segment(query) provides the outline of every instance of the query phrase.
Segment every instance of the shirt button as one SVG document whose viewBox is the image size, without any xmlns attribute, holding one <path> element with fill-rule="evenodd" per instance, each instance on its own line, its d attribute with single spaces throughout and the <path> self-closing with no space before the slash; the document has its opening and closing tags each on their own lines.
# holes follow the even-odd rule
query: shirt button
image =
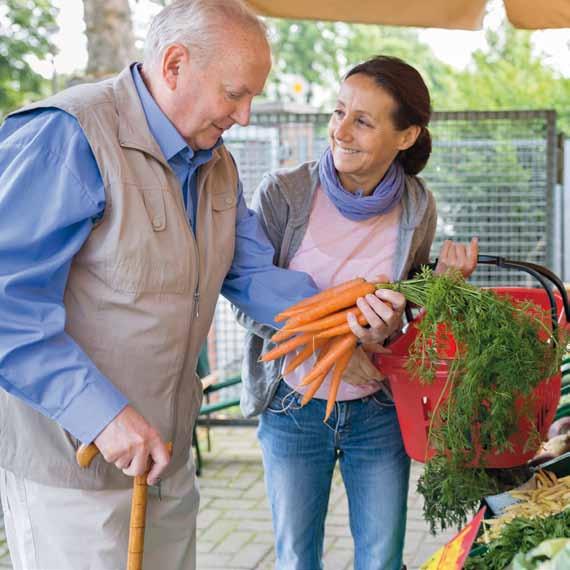
<svg viewBox="0 0 570 570">
<path fill-rule="evenodd" d="M 233 202 L 233 198 L 229 197 L 228 196 L 225 200 L 225 203 L 228 205 L 232 205 L 234 201 Z"/>
<path fill-rule="evenodd" d="M 154 220 L 153 218 L 152 224 L 153 228 L 157 229 L 161 227 L 161 220 L 157 218 L 155 218 Z"/>
</svg>

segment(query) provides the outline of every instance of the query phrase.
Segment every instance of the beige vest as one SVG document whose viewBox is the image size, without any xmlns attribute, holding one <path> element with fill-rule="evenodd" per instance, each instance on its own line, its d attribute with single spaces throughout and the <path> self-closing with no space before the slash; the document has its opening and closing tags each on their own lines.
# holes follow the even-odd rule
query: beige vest
<svg viewBox="0 0 570 570">
<path fill-rule="evenodd" d="M 116 78 L 99 83 L 73 87 L 31 107 L 59 107 L 77 118 L 93 151 L 105 185 L 106 204 L 104 216 L 73 260 L 64 300 L 67 315 L 66 330 L 98 367 L 129 399 L 131 404 L 158 430 L 165 441 L 174 441 L 173 457 L 165 477 L 187 462 L 191 445 L 192 429 L 202 399 L 201 386 L 195 375 L 197 355 L 206 338 L 224 277 L 231 266 L 234 250 L 238 176 L 231 156 L 223 146 L 213 151 L 213 158 L 198 170 L 197 236 L 195 240 L 187 219 L 179 183 L 150 132 L 128 67 Z M 79 442 L 57 424 L 0 389 L 0 466 L 24 477 L 50 485 L 91 489 L 128 487 L 132 480 L 98 456 L 87 471 L 76 466 L 74 454 Z"/>
</svg>

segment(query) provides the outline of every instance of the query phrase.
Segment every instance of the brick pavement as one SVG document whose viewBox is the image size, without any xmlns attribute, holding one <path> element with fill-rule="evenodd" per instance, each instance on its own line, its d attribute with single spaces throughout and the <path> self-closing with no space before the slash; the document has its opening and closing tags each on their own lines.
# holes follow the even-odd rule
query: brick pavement
<svg viewBox="0 0 570 570">
<path fill-rule="evenodd" d="M 207 452 L 204 434 L 200 434 L 204 455 L 204 465 L 200 483 L 202 500 L 198 521 L 198 570 L 271 570 L 274 562 L 273 541 L 269 511 L 265 495 L 260 451 L 256 441 L 254 428 L 214 428 L 211 432 L 213 446 L 211 452 Z M 347 570 L 352 568 L 353 547 L 348 527 L 348 516 L 347 503 L 340 476 L 337 471 L 334 478 L 327 519 L 324 561 L 326 570 Z M 405 547 L 405 561 L 409 570 L 415 569 L 451 537 L 453 531 L 434 537 L 430 535 L 421 515 L 421 498 L 415 492 L 416 481 L 421 471 L 421 465 L 413 464 L 409 501 L 408 528 Z M 4 557 L 0 562 L 0 570 L 9 570 L 10 566 Z M 0 527 L 0 553 L 2 550 L 2 533 Z"/>
</svg>

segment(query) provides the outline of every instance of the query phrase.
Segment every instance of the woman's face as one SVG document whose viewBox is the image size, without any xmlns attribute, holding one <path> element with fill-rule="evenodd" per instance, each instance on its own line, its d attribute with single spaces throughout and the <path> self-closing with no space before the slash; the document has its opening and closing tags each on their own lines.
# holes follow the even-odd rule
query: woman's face
<svg viewBox="0 0 570 570">
<path fill-rule="evenodd" d="M 335 166 L 345 190 L 354 191 L 359 188 L 369 194 L 376 187 L 399 152 L 413 145 L 420 131 L 419 127 L 413 126 L 401 131 L 396 130 L 392 118 L 397 103 L 389 93 L 377 85 L 371 77 L 363 74 L 355 74 L 342 83 L 335 108 L 329 123 L 329 140 Z"/>
</svg>

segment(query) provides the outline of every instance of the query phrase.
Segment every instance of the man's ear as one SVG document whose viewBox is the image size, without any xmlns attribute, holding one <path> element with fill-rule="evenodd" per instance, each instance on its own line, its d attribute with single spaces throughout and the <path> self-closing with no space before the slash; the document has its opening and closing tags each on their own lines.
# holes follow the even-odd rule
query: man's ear
<svg viewBox="0 0 570 570">
<path fill-rule="evenodd" d="M 402 131 L 399 145 L 397 150 L 406 150 L 414 145 L 421 132 L 421 127 L 417 125 L 412 125 L 403 131 Z"/>
<path fill-rule="evenodd" d="M 172 44 L 165 49 L 162 59 L 162 65 L 161 69 L 162 75 L 168 87 L 172 90 L 176 88 L 181 65 L 188 61 L 189 55 L 187 48 L 179 44 Z"/>
</svg>

